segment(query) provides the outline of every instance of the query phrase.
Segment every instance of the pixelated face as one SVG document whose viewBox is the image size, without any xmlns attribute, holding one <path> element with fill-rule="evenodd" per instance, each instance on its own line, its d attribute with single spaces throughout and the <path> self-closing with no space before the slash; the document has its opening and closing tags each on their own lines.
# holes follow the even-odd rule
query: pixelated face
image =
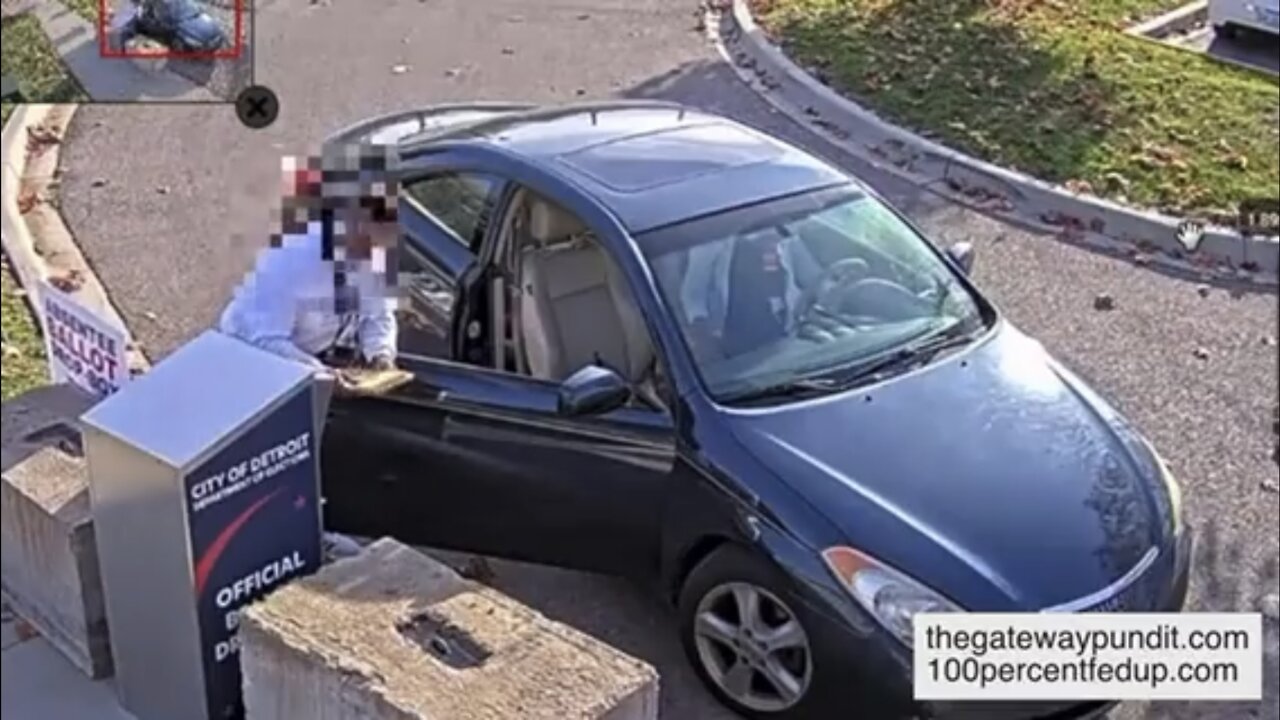
<svg viewBox="0 0 1280 720">
<path fill-rule="evenodd" d="M 286 157 L 282 165 L 282 202 L 281 221 L 286 233 L 303 231 L 311 222 L 332 216 L 335 250 L 341 248 L 340 255 L 354 259 L 369 259 L 376 247 L 388 252 L 394 251 L 399 242 L 398 201 L 398 171 L 394 150 L 383 146 L 359 145 L 329 146 L 322 155 L 303 158 Z"/>
</svg>

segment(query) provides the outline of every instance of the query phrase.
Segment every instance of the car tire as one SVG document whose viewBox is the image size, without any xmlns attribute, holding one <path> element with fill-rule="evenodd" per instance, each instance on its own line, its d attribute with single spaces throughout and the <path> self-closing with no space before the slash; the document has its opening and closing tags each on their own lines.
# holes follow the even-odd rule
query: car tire
<svg viewBox="0 0 1280 720">
<path fill-rule="evenodd" d="M 1213 30 L 1215 37 L 1231 40 L 1239 39 L 1241 29 L 1234 25 L 1223 23 L 1225 24 L 1214 25 Z"/>
<path fill-rule="evenodd" d="M 745 717 L 760 720 L 812 720 L 821 716 L 826 687 L 824 671 L 835 671 L 834 663 L 824 663 L 813 640 L 818 624 L 790 589 L 790 582 L 772 564 L 740 546 L 728 545 L 713 552 L 692 571 L 682 587 L 678 604 L 681 638 L 687 656 L 703 683 L 722 703 Z M 798 624 L 800 633 L 788 639 L 788 643 L 803 642 L 803 647 L 789 646 L 775 654 L 766 651 L 760 624 L 743 625 L 739 608 L 754 593 L 758 619 L 773 633 L 785 627 L 788 619 Z M 791 696 L 776 689 L 780 686 L 763 673 L 768 668 L 776 678 L 778 666 L 788 673 Z M 743 673 L 750 673 L 751 680 L 745 687 L 741 678 Z M 726 635 L 734 630 L 740 631 L 732 639 Z M 739 672 L 730 679 L 731 670 Z"/>
</svg>

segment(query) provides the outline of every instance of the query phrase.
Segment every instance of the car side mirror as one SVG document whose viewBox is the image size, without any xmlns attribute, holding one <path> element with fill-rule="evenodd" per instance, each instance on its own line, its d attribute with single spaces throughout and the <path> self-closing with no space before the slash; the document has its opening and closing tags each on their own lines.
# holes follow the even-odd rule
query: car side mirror
<svg viewBox="0 0 1280 720">
<path fill-rule="evenodd" d="M 616 372 L 608 368 L 594 365 L 589 365 L 580 369 L 562 382 L 558 395 L 558 414 L 573 417 L 604 414 L 622 407 L 631 399 L 632 393 L 630 385 Z"/>
<path fill-rule="evenodd" d="M 958 242 L 948 247 L 945 252 L 948 257 L 967 274 L 971 272 L 974 264 L 975 249 L 971 242 Z"/>
</svg>

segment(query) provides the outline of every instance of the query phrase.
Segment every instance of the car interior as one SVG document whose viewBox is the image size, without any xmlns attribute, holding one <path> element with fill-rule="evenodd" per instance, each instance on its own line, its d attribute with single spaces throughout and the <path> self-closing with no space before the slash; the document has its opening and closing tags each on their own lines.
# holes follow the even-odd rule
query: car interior
<svg viewBox="0 0 1280 720">
<path fill-rule="evenodd" d="M 649 331 L 624 277 L 588 228 L 570 212 L 528 190 L 520 190 L 500 236 L 495 262 L 504 270 L 495 284 L 493 328 L 502 330 L 494 345 L 505 350 L 494 354 L 501 369 L 517 372 L 542 380 L 559 383 L 587 365 L 603 365 L 617 372 L 635 388 L 638 400 L 649 407 L 662 408 L 659 367 Z"/>
</svg>

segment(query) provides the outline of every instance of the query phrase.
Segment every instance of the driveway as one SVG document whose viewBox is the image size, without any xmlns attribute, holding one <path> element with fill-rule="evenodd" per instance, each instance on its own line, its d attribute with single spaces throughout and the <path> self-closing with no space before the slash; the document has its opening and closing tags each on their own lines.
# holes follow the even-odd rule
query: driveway
<svg viewBox="0 0 1280 720">
<path fill-rule="evenodd" d="M 239 125 L 231 108 L 88 106 L 78 114 L 64 153 L 63 208 L 76 237 L 153 360 L 208 327 L 264 242 L 281 153 L 308 151 L 330 131 L 368 115 L 413 105 L 476 99 L 567 101 L 614 96 L 669 98 L 723 113 L 809 147 L 862 174 L 943 242 L 970 239 L 978 245 L 977 277 L 1007 315 L 1116 401 L 1151 437 L 1184 482 L 1191 521 L 1203 536 L 1192 593 L 1195 608 L 1255 610 L 1280 588 L 1280 500 L 1274 485 L 1277 474 L 1277 294 L 1198 284 L 1010 228 L 903 185 L 829 149 L 804 129 L 775 114 L 725 67 L 700 31 L 698 4 L 690 0 L 615 0 L 544 2 L 442 0 L 268 0 L 257 4 L 257 79 L 280 93 L 283 107 L 278 123 L 256 134 Z M 549 614 L 655 663 L 663 674 L 663 720 L 728 718 L 698 685 L 680 655 L 670 617 L 622 582 L 574 573 L 503 562 L 495 585 Z M 1115 717 L 1238 718 L 1258 707 L 1132 705 Z M 1269 622 L 1270 678 L 1275 678 L 1276 623 Z M 1277 718 L 1275 683 L 1258 717 Z M 1103 295 L 1115 309 L 1094 310 Z"/>
</svg>

